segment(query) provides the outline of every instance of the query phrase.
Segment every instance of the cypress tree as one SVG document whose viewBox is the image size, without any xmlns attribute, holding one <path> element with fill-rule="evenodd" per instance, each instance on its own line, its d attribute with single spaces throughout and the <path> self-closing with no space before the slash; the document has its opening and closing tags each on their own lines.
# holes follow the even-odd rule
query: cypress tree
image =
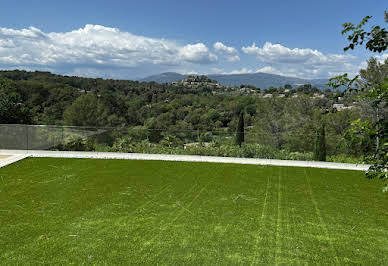
<svg viewBox="0 0 388 266">
<path fill-rule="evenodd" d="M 324 125 L 322 125 L 317 132 L 316 140 L 315 144 L 314 155 L 314 160 L 319 161 L 326 161 L 326 152 L 325 133 L 325 129 Z"/>
<path fill-rule="evenodd" d="M 242 110 L 240 113 L 237 129 L 236 134 L 236 138 L 235 140 L 237 146 L 238 144 L 241 148 L 241 146 L 244 141 L 244 115 Z"/>
</svg>

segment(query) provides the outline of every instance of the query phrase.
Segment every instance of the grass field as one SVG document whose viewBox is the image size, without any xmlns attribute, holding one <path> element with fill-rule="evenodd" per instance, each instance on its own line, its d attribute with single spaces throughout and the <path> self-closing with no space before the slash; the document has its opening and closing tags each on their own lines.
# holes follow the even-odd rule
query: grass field
<svg viewBox="0 0 388 266">
<path fill-rule="evenodd" d="M 0 169 L 0 264 L 67 264 L 71 263 L 104 264 L 247 264 L 364 264 L 379 265 L 388 263 L 388 195 L 381 193 L 381 181 L 364 179 L 363 172 L 307 168 L 201 163 L 80 159 L 67 159 L 33 158 Z"/>
</svg>

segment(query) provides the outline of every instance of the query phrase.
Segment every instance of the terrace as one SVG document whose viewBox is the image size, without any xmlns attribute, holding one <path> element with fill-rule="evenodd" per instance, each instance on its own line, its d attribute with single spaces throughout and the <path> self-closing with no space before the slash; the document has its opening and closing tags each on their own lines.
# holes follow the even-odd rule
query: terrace
<svg viewBox="0 0 388 266">
<path fill-rule="evenodd" d="M 7 134 L 3 134 L 1 160 L 24 159 L 0 169 L 0 259 L 5 264 L 22 264 L 27 261 L 33 264 L 79 264 L 83 263 L 98 264 L 235 264 L 383 264 L 388 260 L 387 199 L 381 192 L 381 183 L 377 180 L 366 180 L 362 171 L 368 165 L 323 162 L 249 158 L 238 158 L 179 155 L 117 153 L 93 151 L 63 151 L 58 148 L 69 147 L 64 141 L 74 141 L 76 135 L 83 140 L 106 134 L 109 130 L 66 128 L 26 127 L 14 142 Z M 41 146 L 48 150 L 30 150 Z"/>
</svg>

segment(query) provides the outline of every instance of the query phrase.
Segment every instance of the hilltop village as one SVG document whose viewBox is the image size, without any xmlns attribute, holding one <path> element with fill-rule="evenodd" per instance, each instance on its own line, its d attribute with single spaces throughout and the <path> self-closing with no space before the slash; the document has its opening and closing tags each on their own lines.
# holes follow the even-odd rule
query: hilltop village
<svg viewBox="0 0 388 266">
<path fill-rule="evenodd" d="M 265 89 L 258 88 L 252 85 L 228 86 L 222 85 L 214 79 L 211 79 L 204 75 L 199 76 L 191 75 L 186 78 L 176 82 L 168 83 L 172 86 L 178 89 L 183 87 L 189 89 L 209 89 L 213 95 L 219 94 L 238 95 L 256 95 L 263 98 L 297 98 L 303 95 L 307 95 L 313 99 L 329 99 L 333 100 L 332 109 L 338 111 L 342 111 L 346 109 L 350 109 L 354 107 L 352 104 L 356 104 L 356 102 L 345 99 L 340 91 L 334 91 L 328 88 L 323 91 L 310 84 L 298 84 L 294 88 L 291 84 L 286 84 L 282 87 L 277 87 L 279 88 L 272 87 Z"/>
</svg>

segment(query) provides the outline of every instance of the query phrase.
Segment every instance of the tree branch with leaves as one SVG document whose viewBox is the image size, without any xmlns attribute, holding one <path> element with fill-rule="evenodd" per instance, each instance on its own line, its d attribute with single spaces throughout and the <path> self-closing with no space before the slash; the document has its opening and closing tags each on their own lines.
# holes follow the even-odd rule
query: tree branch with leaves
<svg viewBox="0 0 388 266">
<path fill-rule="evenodd" d="M 351 79 L 347 73 L 330 79 L 328 85 L 334 88 L 345 87 L 345 92 L 351 92 L 355 90 L 365 92 L 360 96 L 369 100 L 371 105 L 376 111 L 376 119 L 368 121 L 355 120 L 352 124 L 352 128 L 347 131 L 345 137 L 349 139 L 354 143 L 370 143 L 371 138 L 375 140 L 374 164 L 369 169 L 366 174 L 368 178 L 379 178 L 387 182 L 388 180 L 388 122 L 384 117 L 379 115 L 380 108 L 387 107 L 388 101 L 388 77 L 384 69 L 379 73 L 380 79 L 384 82 L 379 82 L 373 81 L 365 83 L 361 82 L 358 75 Z M 388 30 L 379 26 L 375 26 L 369 31 L 365 30 L 364 27 L 372 17 L 367 15 L 357 26 L 352 23 L 344 23 L 342 34 L 347 35 L 347 39 L 350 44 L 344 48 L 344 51 L 352 50 L 357 46 L 364 46 L 367 50 L 380 53 L 388 49 Z M 385 10 L 385 20 L 388 24 L 388 12 Z M 383 191 L 388 192 L 388 183 Z M 361 70 L 361 76 L 367 76 Z M 367 62 L 372 63 L 375 61 L 371 60 Z"/>
</svg>

